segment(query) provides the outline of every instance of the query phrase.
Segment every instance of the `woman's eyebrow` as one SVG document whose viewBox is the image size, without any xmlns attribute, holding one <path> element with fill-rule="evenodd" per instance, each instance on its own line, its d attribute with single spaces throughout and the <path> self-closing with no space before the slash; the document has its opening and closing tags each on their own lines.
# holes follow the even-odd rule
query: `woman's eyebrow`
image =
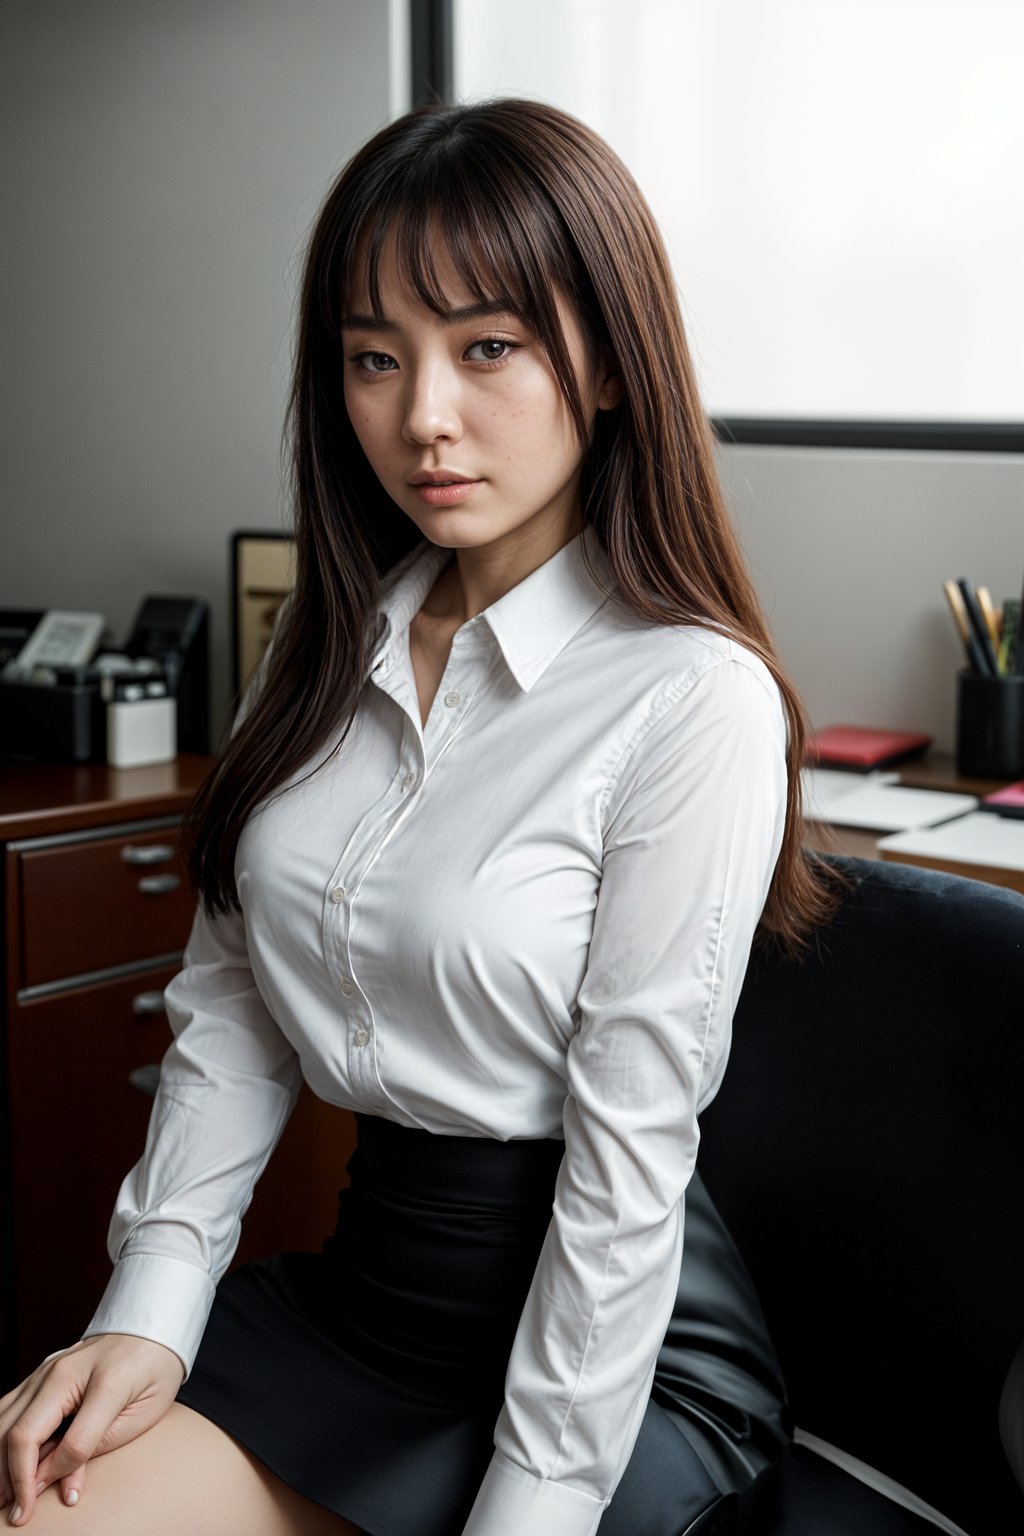
<svg viewBox="0 0 1024 1536">
<path fill-rule="evenodd" d="M 450 326 L 476 319 L 507 315 L 519 317 L 519 311 L 508 299 L 500 298 L 445 311 L 438 317 L 442 324 Z M 395 321 L 359 313 L 352 313 L 342 316 L 341 329 L 354 329 L 390 333 L 396 332 L 401 329 Z"/>
</svg>

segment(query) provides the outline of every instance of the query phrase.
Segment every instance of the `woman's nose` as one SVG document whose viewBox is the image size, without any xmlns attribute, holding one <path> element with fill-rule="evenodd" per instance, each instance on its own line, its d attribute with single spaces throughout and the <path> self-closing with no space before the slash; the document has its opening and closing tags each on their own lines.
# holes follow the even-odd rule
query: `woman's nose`
<svg viewBox="0 0 1024 1536">
<path fill-rule="evenodd" d="M 409 373 L 408 378 L 404 434 L 407 440 L 423 444 L 432 442 L 440 437 L 456 441 L 461 435 L 461 419 L 457 397 L 457 385 L 445 367 L 427 365 Z"/>
</svg>

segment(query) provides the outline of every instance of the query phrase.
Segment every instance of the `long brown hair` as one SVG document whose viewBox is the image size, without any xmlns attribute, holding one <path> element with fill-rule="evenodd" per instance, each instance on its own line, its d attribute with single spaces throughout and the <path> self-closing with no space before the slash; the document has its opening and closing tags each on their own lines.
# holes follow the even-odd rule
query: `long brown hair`
<svg viewBox="0 0 1024 1536">
<path fill-rule="evenodd" d="M 380 314 L 379 265 L 386 241 L 392 240 L 411 292 L 438 315 L 449 307 L 435 265 L 438 228 L 461 280 L 480 303 L 500 296 L 531 327 L 550 359 L 585 454 L 581 483 L 583 514 L 608 555 L 620 602 L 635 615 L 664 624 L 712 624 L 760 656 L 778 681 L 789 721 L 789 790 L 785 835 L 758 933 L 794 956 L 806 946 L 809 931 L 834 913 L 845 881 L 803 846 L 800 773 L 807 722 L 800 698 L 778 660 L 728 515 L 717 474 L 711 433 L 698 395 L 667 255 L 651 212 L 627 168 L 597 134 L 561 109 L 527 99 L 499 98 L 472 104 L 421 106 L 383 128 L 352 158 L 330 191 L 308 239 L 293 380 L 287 416 L 297 555 L 295 587 L 251 707 L 193 802 L 182 831 L 191 878 L 209 912 L 239 908 L 233 863 L 245 819 L 340 730 L 344 741 L 378 637 L 381 576 L 420 540 L 419 530 L 382 490 L 355 437 L 344 406 L 341 320 L 361 275 L 375 316 Z M 592 359 L 606 345 L 621 374 L 624 400 L 589 426 L 555 303 L 556 285 L 573 303 Z"/>
</svg>

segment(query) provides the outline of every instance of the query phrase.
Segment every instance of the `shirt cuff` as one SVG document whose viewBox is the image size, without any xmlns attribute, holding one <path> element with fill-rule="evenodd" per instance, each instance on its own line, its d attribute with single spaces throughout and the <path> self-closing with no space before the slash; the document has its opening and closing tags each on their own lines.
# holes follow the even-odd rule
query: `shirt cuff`
<svg viewBox="0 0 1024 1536">
<path fill-rule="evenodd" d="M 594 1536 L 607 1503 L 563 1484 L 558 1484 L 531 1474 L 495 1450 L 461 1536 L 521 1536 L 525 1530 L 532 1536 Z"/>
<path fill-rule="evenodd" d="M 123 1333 L 144 1337 L 172 1349 L 180 1357 L 188 1378 L 214 1301 L 215 1287 L 206 1271 L 180 1259 L 139 1252 L 123 1256 L 116 1263 L 98 1307 L 81 1338 L 100 1333 Z"/>
</svg>

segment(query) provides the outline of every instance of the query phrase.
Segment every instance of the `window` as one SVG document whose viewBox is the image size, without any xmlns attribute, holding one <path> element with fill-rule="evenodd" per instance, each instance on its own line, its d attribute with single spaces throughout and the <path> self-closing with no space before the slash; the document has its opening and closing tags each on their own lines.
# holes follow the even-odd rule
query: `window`
<svg viewBox="0 0 1024 1536">
<path fill-rule="evenodd" d="M 1024 449 L 1024 63 L 1024 5 L 1015 0 L 715 0 L 520 0 L 512 7 L 479 0 L 433 4 L 436 39 L 449 35 L 450 96 L 459 101 L 512 93 L 542 98 L 577 114 L 605 136 L 633 170 L 666 236 L 706 406 L 723 437 L 739 440 Z"/>
</svg>

